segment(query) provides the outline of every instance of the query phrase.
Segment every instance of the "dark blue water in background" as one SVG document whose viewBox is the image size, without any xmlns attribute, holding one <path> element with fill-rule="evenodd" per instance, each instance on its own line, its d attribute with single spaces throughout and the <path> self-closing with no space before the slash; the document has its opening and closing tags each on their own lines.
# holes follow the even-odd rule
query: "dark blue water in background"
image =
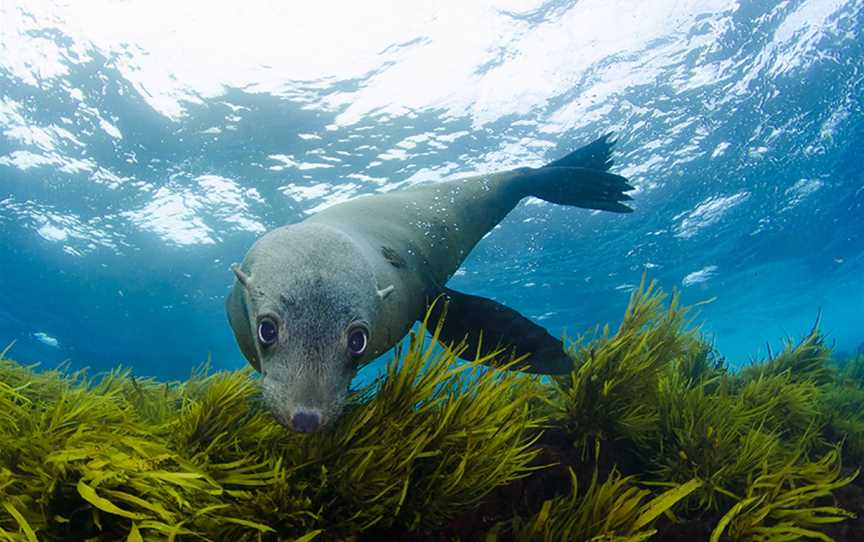
<svg viewBox="0 0 864 542">
<path fill-rule="evenodd" d="M 412 9 L 376 3 L 350 13 L 326 7 L 185 4 L 175 13 L 150 14 L 145 2 L 87 2 L 75 7 L 35 2 L 0 2 L 0 345 L 16 341 L 10 356 L 51 366 L 64 360 L 99 371 L 123 363 L 141 374 L 180 379 L 211 354 L 215 368 L 236 368 L 244 364 L 224 315 L 223 298 L 233 278 L 228 269 L 264 230 L 300 220 L 327 204 L 416 182 L 544 163 L 612 129 L 618 136 L 614 169 L 637 185 L 634 214 L 623 216 L 524 202 L 477 247 L 450 285 L 509 304 L 560 335 L 619 320 L 631 289 L 645 272 L 666 289 L 679 288 L 685 303 L 700 303 L 697 321 L 733 366 L 766 355 L 766 344 L 807 333 L 821 307 L 823 328 L 839 350 L 853 351 L 864 339 L 864 7 L 860 1 L 731 2 L 719 1 L 656 2 L 508 2 L 462 8 L 445 4 Z"/>
</svg>

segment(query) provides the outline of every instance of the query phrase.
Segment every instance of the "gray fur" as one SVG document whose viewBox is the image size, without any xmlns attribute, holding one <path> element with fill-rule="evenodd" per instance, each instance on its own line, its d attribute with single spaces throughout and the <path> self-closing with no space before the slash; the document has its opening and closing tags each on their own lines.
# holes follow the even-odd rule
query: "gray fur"
<svg viewBox="0 0 864 542">
<path fill-rule="evenodd" d="M 349 237 L 323 224 L 302 223 L 275 229 L 256 242 L 245 258 L 241 270 L 249 279 L 249 289 L 237 280 L 226 303 L 229 317 L 241 350 L 253 366 L 262 373 L 262 385 L 265 402 L 279 421 L 288 427 L 292 413 L 301 410 L 320 413 L 324 425 L 338 415 L 347 389 L 358 365 L 347 353 L 345 330 L 354 322 L 372 322 L 377 318 L 382 303 L 371 267 Z M 279 324 L 279 341 L 274 345 L 265 348 L 255 340 L 258 320 L 263 316 L 270 316 Z M 386 350 L 385 346 L 372 342 L 366 357 L 374 357 Z"/>
<path fill-rule="evenodd" d="M 610 144 L 603 138 L 557 162 L 556 168 L 522 169 L 484 176 L 420 186 L 398 192 L 362 197 L 331 207 L 299 223 L 272 230 L 257 241 L 246 255 L 225 306 L 243 356 L 261 373 L 265 401 L 277 419 L 288 428 L 297 412 L 320 414 L 322 427 L 339 415 L 349 385 L 358 368 L 387 350 L 403 338 L 415 321 L 424 316 L 429 301 L 445 291 L 444 286 L 476 244 L 525 196 L 536 194 L 558 203 L 617 211 L 630 211 L 618 201 L 631 199 L 622 193 L 631 188 L 621 177 L 606 173 Z M 536 326 L 511 309 L 497 311 L 514 330 L 533 329 L 534 342 L 563 355 L 557 338 L 537 336 Z M 370 329 L 369 345 L 364 356 L 353 360 L 347 351 L 348 328 L 361 321 Z M 278 343 L 265 347 L 257 339 L 257 325 L 263 315 L 273 318 L 279 325 Z M 559 165 L 568 159 L 576 165 L 587 160 L 576 153 L 592 150 L 590 158 L 601 165 L 599 170 Z M 449 330 L 448 336 L 457 337 L 470 330 L 459 327 Z M 496 306 L 495 301 L 478 299 L 477 307 Z M 537 360 L 536 372 L 544 372 L 543 360 Z M 484 320 L 482 312 L 471 320 Z"/>
</svg>

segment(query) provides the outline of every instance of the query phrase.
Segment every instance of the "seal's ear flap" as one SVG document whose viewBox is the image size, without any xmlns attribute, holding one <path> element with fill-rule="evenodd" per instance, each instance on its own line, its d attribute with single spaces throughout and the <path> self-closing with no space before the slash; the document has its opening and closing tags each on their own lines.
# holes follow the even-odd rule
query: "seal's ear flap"
<svg viewBox="0 0 864 542">
<path fill-rule="evenodd" d="M 377 290 L 377 294 L 380 299 L 383 300 L 388 296 L 395 290 L 395 286 L 391 284 L 391 285 L 387 286 L 386 288 Z"/>
<path fill-rule="evenodd" d="M 249 312 L 245 300 L 244 287 L 239 281 L 235 281 L 231 291 L 226 299 L 225 306 L 227 316 L 234 333 L 237 342 L 243 355 L 254 369 L 261 373 L 260 359 L 259 361 L 252 331 L 252 324 Z"/>
</svg>

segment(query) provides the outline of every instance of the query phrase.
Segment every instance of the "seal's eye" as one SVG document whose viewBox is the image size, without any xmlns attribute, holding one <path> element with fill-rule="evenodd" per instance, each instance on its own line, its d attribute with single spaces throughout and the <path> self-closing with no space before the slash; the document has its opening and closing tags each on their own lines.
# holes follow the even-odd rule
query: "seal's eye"
<svg viewBox="0 0 864 542">
<path fill-rule="evenodd" d="M 351 355 L 355 357 L 361 356 L 366 350 L 368 343 L 368 333 L 364 328 L 358 327 L 350 331 L 348 337 L 348 350 Z"/>
<path fill-rule="evenodd" d="M 276 342 L 278 335 L 278 329 L 275 322 L 272 319 L 266 318 L 260 321 L 258 325 L 258 337 L 260 342 L 265 345 L 270 345 Z"/>
</svg>

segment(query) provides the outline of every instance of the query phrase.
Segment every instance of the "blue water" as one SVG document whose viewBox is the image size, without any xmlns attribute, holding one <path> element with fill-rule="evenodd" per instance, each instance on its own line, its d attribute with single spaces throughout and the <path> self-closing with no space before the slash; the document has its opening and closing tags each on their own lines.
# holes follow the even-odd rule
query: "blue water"
<svg viewBox="0 0 864 542">
<path fill-rule="evenodd" d="M 559 335 L 619 321 L 630 290 L 645 272 L 667 289 L 679 288 L 685 303 L 699 303 L 697 322 L 731 364 L 741 365 L 808 331 L 821 308 L 823 329 L 838 350 L 855 350 L 864 338 L 864 2 L 823 0 L 776 2 L 696 1 L 524 1 L 418 4 L 177 3 L 174 14 L 143 1 L 94 2 L 3 2 L 0 11 L 0 345 L 15 341 L 10 356 L 51 366 L 64 360 L 99 371 L 121 364 L 160 378 L 182 378 L 210 355 L 215 368 L 237 368 L 244 364 L 224 315 L 223 300 L 233 277 L 229 270 L 261 233 L 352 197 L 455 176 L 545 163 L 610 130 L 618 135 L 614 171 L 633 180 L 636 213 L 623 216 L 525 201 L 477 247 L 452 282 L 454 288 L 494 298 L 528 315 Z"/>
</svg>

